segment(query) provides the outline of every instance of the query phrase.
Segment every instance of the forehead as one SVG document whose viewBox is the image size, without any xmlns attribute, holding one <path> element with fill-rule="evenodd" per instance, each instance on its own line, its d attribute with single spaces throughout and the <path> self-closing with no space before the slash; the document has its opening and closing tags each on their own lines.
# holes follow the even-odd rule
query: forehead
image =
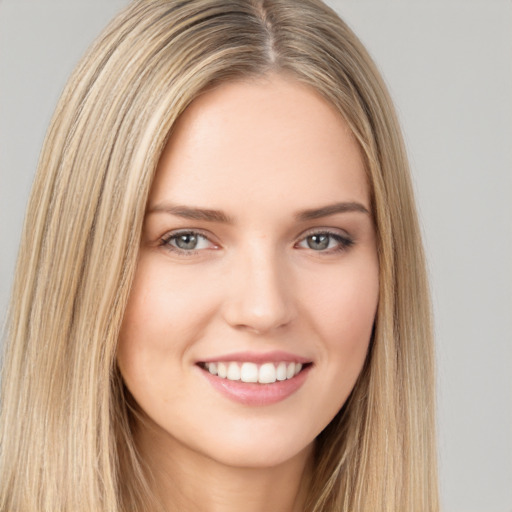
<svg viewBox="0 0 512 512">
<path fill-rule="evenodd" d="M 324 203 L 346 200 L 363 202 L 369 209 L 368 185 L 360 150 L 348 126 L 340 114 L 313 89 L 289 78 L 274 75 L 249 81 L 229 82 L 206 92 L 192 103 L 177 122 L 161 158 L 151 193 L 150 202 L 172 201 L 222 209 L 229 207 L 246 208 L 251 200 L 259 199 L 260 206 L 264 208 L 281 203 L 291 205 L 296 201 L 298 209 L 317 206 L 318 202 Z"/>
</svg>

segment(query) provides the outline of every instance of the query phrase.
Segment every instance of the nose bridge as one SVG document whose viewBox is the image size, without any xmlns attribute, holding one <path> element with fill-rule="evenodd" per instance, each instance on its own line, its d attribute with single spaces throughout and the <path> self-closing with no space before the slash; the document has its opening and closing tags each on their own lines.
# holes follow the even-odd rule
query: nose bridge
<svg viewBox="0 0 512 512">
<path fill-rule="evenodd" d="M 265 332 L 288 324 L 292 317 L 293 306 L 291 302 L 290 284 L 287 278 L 286 263 L 282 256 L 268 241 L 252 244 L 237 255 L 230 270 L 230 290 L 225 306 L 225 317 L 229 324 L 238 328 L 244 328 L 256 332 Z"/>
</svg>

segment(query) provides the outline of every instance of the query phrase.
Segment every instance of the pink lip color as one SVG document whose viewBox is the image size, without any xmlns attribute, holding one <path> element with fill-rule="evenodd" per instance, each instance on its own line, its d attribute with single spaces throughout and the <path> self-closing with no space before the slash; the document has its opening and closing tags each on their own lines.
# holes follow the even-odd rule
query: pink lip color
<svg viewBox="0 0 512 512">
<path fill-rule="evenodd" d="M 252 406 L 256 406 L 271 405 L 284 400 L 297 391 L 305 381 L 309 373 L 311 366 L 307 366 L 299 373 L 291 379 L 268 384 L 250 383 L 245 383 L 241 381 L 233 381 L 210 374 L 207 370 L 202 369 L 200 370 L 208 381 L 215 389 L 228 398 L 241 404 Z M 243 360 L 254 362 L 250 358 Z M 237 360 L 235 359 L 228 359 L 231 361 Z M 268 358 L 265 362 L 270 362 Z M 221 361 L 227 359 L 218 359 Z"/>
<path fill-rule="evenodd" d="M 237 352 L 209 358 L 199 361 L 204 363 L 215 362 L 233 361 L 238 362 L 252 362 L 258 364 L 262 364 L 268 362 L 292 362 L 304 364 L 311 362 L 311 360 L 294 354 L 282 351 L 274 351 L 265 353 L 247 352 Z"/>
</svg>

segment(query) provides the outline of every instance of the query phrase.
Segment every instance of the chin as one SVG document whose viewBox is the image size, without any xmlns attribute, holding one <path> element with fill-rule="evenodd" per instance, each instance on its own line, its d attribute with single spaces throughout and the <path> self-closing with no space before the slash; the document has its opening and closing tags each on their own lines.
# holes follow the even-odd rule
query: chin
<svg viewBox="0 0 512 512">
<path fill-rule="evenodd" d="M 279 466 L 298 457 L 305 457 L 313 450 L 315 436 L 305 432 L 298 433 L 274 426 L 271 429 L 261 425 L 255 428 L 246 430 L 238 428 L 227 429 L 220 433 L 214 434 L 211 440 L 203 440 L 202 446 L 195 446 L 195 450 L 206 455 L 211 459 L 230 467 L 251 468 L 269 468 Z"/>
<path fill-rule="evenodd" d="M 234 443 L 220 450 L 216 449 L 210 451 L 209 455 L 211 459 L 225 466 L 229 467 L 253 469 L 268 469 L 280 466 L 298 458 L 307 458 L 313 449 L 314 441 L 305 446 L 289 446 L 285 444 L 265 443 L 264 445 L 247 440 L 244 444 Z"/>
</svg>

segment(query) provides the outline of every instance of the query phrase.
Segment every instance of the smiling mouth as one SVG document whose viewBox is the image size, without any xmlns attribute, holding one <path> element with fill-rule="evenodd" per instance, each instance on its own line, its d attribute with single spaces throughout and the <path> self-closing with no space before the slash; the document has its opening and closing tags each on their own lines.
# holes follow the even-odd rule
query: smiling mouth
<svg viewBox="0 0 512 512">
<path fill-rule="evenodd" d="M 272 384 L 276 382 L 280 382 L 292 379 L 305 369 L 311 365 L 311 363 L 279 362 L 268 362 L 261 364 L 249 362 L 225 361 L 227 362 L 203 362 L 198 364 L 201 368 L 209 373 L 222 379 L 247 383 Z"/>
</svg>

